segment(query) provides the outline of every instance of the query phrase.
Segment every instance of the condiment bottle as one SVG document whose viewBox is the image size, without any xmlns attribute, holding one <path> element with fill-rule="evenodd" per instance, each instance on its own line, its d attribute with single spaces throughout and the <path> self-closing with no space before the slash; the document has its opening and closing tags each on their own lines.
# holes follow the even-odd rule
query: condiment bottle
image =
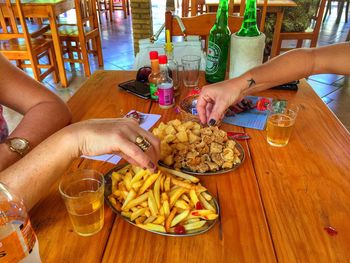
<svg viewBox="0 0 350 263">
<path fill-rule="evenodd" d="M 158 52 L 156 51 L 152 51 L 148 54 L 150 55 L 151 65 L 152 71 L 148 78 L 150 87 L 150 91 L 151 97 L 152 99 L 157 101 L 158 99 L 157 87 L 160 76 L 159 66 L 158 57 Z"/>
<path fill-rule="evenodd" d="M 168 73 L 167 60 L 167 56 L 165 55 L 161 55 L 159 56 L 160 76 L 157 88 L 158 88 L 159 106 L 163 109 L 167 109 L 173 107 L 175 103 L 174 102 L 174 95 L 173 80 L 169 77 Z"/>
</svg>

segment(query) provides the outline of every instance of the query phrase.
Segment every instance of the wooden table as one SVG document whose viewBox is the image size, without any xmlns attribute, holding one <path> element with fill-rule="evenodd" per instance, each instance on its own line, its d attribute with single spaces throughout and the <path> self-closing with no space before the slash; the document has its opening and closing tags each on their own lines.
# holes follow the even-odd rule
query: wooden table
<svg viewBox="0 0 350 263">
<path fill-rule="evenodd" d="M 277 38 L 280 31 L 281 33 L 282 21 L 283 23 L 284 9 L 287 7 L 294 7 L 298 5 L 292 0 L 268 0 L 267 9 L 266 11 L 269 13 L 276 13 L 276 20 L 274 28 L 273 43 L 274 43 L 278 40 Z M 208 12 L 215 12 L 217 9 L 219 2 L 218 0 L 205 0 L 205 2 L 206 8 Z M 277 45 L 272 45 L 271 56 L 272 57 L 276 56 L 277 49 Z M 239 11 L 239 5 L 240 7 L 241 0 L 234 0 L 234 7 L 237 7 Z M 262 7 L 263 6 L 264 2 L 263 0 L 258 0 L 257 7 Z"/>
<path fill-rule="evenodd" d="M 150 233 L 133 226 L 118 217 L 106 206 L 105 213 L 105 225 L 101 232 L 91 237 L 81 237 L 74 233 L 67 213 L 59 193 L 57 184 L 48 192 L 48 196 L 31 211 L 31 219 L 38 237 L 43 262 L 294 262 L 346 262 L 350 257 L 350 171 L 350 134 L 307 83 L 302 79 L 298 92 L 271 90 L 258 94 L 270 97 L 287 100 L 300 106 L 300 110 L 291 139 L 287 147 L 281 148 L 272 147 L 266 142 L 265 131 L 246 129 L 225 124 L 220 127 L 227 131 L 246 131 L 252 138 L 248 141 L 241 141 L 246 154 L 246 159 L 240 168 L 232 172 L 215 176 L 201 176 L 202 183 L 219 199 L 221 210 L 221 220 L 208 232 L 199 236 L 182 238 L 166 237 Z M 135 77 L 136 72 L 120 71 L 96 71 L 84 85 L 68 102 L 75 122 L 91 118 L 106 118 L 120 116 L 121 110 L 125 113 L 132 109 L 162 115 L 161 122 L 180 117 L 173 109 L 163 110 L 155 103 L 141 99 L 118 89 L 117 84 Z M 68 170 L 79 168 L 93 168 L 105 173 L 112 168 L 111 164 L 83 159 L 77 159 Z M 325 227 L 333 227 L 339 234 L 331 235 L 325 231 Z M 188 90 L 182 88 L 182 99 Z M 202 74 L 200 84 L 204 83 Z"/>
<path fill-rule="evenodd" d="M 57 63 L 59 74 L 60 79 L 63 87 L 67 87 L 68 83 L 63 60 L 63 56 L 58 30 L 56 19 L 57 16 L 65 12 L 74 8 L 74 0 L 21 0 L 23 10 L 25 17 L 40 18 L 48 18 L 49 20 L 51 32 Z M 2 6 L 0 3 L 0 8 Z"/>
</svg>

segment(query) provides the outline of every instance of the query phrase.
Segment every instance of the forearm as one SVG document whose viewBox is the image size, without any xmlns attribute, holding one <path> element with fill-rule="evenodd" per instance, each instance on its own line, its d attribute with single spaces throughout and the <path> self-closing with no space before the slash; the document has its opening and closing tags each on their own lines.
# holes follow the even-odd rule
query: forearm
<svg viewBox="0 0 350 263">
<path fill-rule="evenodd" d="M 348 42 L 315 49 L 298 49 L 291 51 L 279 56 L 264 64 L 251 70 L 239 77 L 239 80 L 244 83 L 242 93 L 244 96 L 255 92 L 263 90 L 292 81 L 307 77 L 314 74 L 328 73 L 339 74 L 350 74 L 350 46 Z"/>
<path fill-rule="evenodd" d="M 7 185 L 22 197 L 27 208 L 31 209 L 48 190 L 54 183 L 64 172 L 73 159 L 79 156 L 79 149 L 74 136 L 74 132 L 71 132 L 71 127 L 67 127 L 53 135 L 39 145 L 23 158 L 11 166 L 0 173 L 0 181 Z"/>
<path fill-rule="evenodd" d="M 58 101 L 45 101 L 33 106 L 29 111 L 25 113 L 23 118 L 16 128 L 8 137 L 19 137 L 27 139 L 30 143 L 30 151 L 38 144 L 46 138 L 58 130 L 69 124 L 70 120 L 70 113 L 67 107 L 62 102 Z M 9 151 L 7 145 L 2 144 L 4 145 L 0 145 L 0 156 L 3 158 L 0 158 L 0 171 L 4 169 L 20 159 L 20 155 L 16 153 Z"/>
</svg>

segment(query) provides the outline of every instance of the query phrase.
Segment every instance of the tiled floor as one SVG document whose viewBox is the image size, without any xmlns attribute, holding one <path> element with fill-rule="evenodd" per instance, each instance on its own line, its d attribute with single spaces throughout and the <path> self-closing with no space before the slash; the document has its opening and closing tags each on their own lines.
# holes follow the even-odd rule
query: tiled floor
<svg viewBox="0 0 350 263">
<path fill-rule="evenodd" d="M 113 70 L 124 70 L 133 68 L 134 58 L 133 43 L 131 23 L 131 18 L 124 19 L 121 12 L 116 11 L 114 14 L 114 21 L 111 23 L 103 18 L 101 31 L 104 60 L 104 69 Z M 327 74 L 309 76 L 308 81 L 317 93 L 350 131 L 350 77 Z M 345 25 L 344 16 L 339 24 L 335 24 L 336 14 L 336 6 L 334 6 L 331 14 L 322 26 L 318 44 L 320 46 L 341 42 L 345 40 L 350 27 L 350 21 Z M 82 84 L 88 78 L 84 77 L 81 65 L 77 64 L 75 69 L 71 69 L 68 63 L 67 66 L 68 77 L 71 81 L 69 88 L 64 89 L 52 82 L 52 79 L 48 78 L 44 81 L 45 86 L 52 90 L 62 98 L 67 101 Z M 165 1 L 155 1 L 152 10 L 154 19 L 153 23 L 154 31 L 158 30 L 163 22 L 165 7 L 164 5 Z M 20 120 L 21 116 L 13 112 L 5 109 L 5 117 L 8 121 L 10 130 L 14 128 Z M 91 58 L 91 66 L 93 71 L 98 69 L 97 59 Z"/>
</svg>

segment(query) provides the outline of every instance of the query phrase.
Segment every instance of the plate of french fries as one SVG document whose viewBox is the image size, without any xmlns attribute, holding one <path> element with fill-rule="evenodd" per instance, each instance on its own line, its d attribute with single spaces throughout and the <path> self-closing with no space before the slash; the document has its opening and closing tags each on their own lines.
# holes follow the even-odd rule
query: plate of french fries
<svg viewBox="0 0 350 263">
<path fill-rule="evenodd" d="M 164 123 L 162 122 L 152 130 L 152 133 L 160 139 L 160 159 L 159 164 L 165 167 L 181 171 L 185 173 L 196 175 L 211 175 L 225 173 L 233 170 L 239 167 L 245 159 L 245 155 L 243 147 L 236 141 L 228 137 L 227 132 L 218 128 L 217 126 L 205 127 L 201 127 L 198 123 L 190 121 L 183 122 L 176 119 Z"/>
<path fill-rule="evenodd" d="M 162 167 L 159 167 L 158 173 L 152 173 L 148 170 L 128 164 L 122 167 L 117 167 L 105 175 L 105 200 L 112 210 L 128 222 L 145 230 L 155 233 L 168 236 L 190 236 L 200 234 L 209 230 L 217 221 L 219 214 L 219 205 L 215 199 L 200 182 L 199 178 L 187 174 Z"/>
</svg>

